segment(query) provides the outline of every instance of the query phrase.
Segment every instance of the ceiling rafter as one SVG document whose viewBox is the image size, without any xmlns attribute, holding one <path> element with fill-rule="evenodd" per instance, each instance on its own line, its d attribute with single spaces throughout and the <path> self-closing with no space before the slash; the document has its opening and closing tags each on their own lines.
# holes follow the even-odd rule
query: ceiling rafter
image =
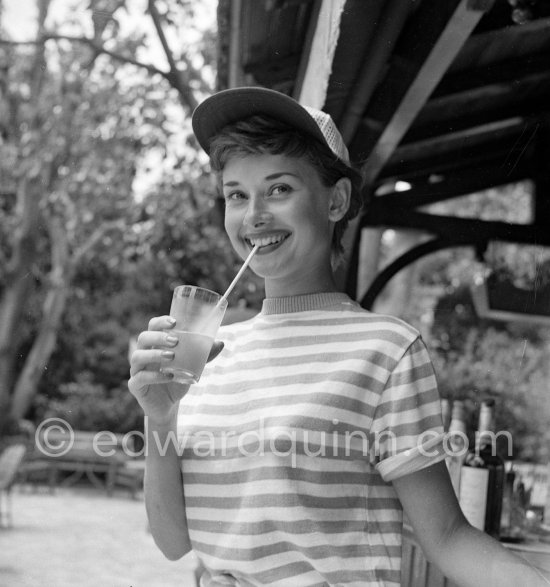
<svg viewBox="0 0 550 587">
<path fill-rule="evenodd" d="M 487 9 L 490 8 L 491 2 L 477 3 L 467 0 L 461 0 L 455 4 L 455 8 L 450 17 L 446 18 L 442 13 L 441 4 L 438 0 L 431 0 L 422 3 L 415 16 L 414 30 L 424 32 L 421 39 L 414 34 L 409 42 L 417 45 L 410 54 L 415 56 L 415 61 L 410 63 L 410 78 L 397 93 L 394 84 L 382 85 L 378 93 L 382 103 L 393 103 L 394 107 L 382 133 L 377 137 L 372 137 L 374 143 L 367 153 L 361 153 L 362 157 L 369 156 L 363 168 L 368 181 L 373 181 L 390 158 L 409 128 L 463 45 Z M 391 79 L 391 71 L 387 78 Z M 417 21 L 424 22 L 425 26 Z"/>
<path fill-rule="evenodd" d="M 409 191 L 391 192 L 378 197 L 383 198 L 385 206 L 389 207 L 398 206 L 402 208 L 415 208 L 429 205 L 482 191 L 491 188 L 512 183 L 529 178 L 532 171 L 529 166 L 523 164 L 516 166 L 508 175 L 503 176 L 501 165 L 495 163 L 492 167 L 486 166 L 481 174 L 465 174 L 461 171 L 456 172 L 435 178 L 419 178 Z"/>
</svg>

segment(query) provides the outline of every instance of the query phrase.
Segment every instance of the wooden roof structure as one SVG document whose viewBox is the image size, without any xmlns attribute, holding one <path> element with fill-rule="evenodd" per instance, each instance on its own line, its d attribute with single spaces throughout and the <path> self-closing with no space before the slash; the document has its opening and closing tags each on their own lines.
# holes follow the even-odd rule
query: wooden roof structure
<svg viewBox="0 0 550 587">
<path fill-rule="evenodd" d="M 355 292 L 359 257 L 359 237 L 364 227 L 388 227 L 423 230 L 433 236 L 401 257 L 376 278 L 361 303 L 368 308 L 385 283 L 401 268 L 426 254 L 448 247 L 470 245 L 481 252 L 491 240 L 550 246 L 550 0 L 220 0 L 218 10 L 220 37 L 219 88 L 259 84 L 285 93 L 330 113 L 340 128 L 354 161 L 361 163 L 373 201 L 350 232 L 352 254 L 345 279 L 348 292 Z M 521 224 L 429 214 L 423 206 L 525 179 L 532 180 L 534 187 L 530 224 Z M 400 180 L 411 186 L 406 192 L 386 189 Z"/>
</svg>

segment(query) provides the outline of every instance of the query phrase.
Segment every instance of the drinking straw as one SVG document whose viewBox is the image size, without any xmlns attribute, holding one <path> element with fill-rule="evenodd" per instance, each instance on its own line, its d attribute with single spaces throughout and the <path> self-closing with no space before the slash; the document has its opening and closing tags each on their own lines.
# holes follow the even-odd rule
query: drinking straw
<svg viewBox="0 0 550 587">
<path fill-rule="evenodd" d="M 247 257 L 244 262 L 242 266 L 229 286 L 217 304 L 219 305 L 225 301 L 227 301 L 227 298 L 244 272 L 248 266 L 254 255 L 260 247 L 257 243 Z"/>
</svg>

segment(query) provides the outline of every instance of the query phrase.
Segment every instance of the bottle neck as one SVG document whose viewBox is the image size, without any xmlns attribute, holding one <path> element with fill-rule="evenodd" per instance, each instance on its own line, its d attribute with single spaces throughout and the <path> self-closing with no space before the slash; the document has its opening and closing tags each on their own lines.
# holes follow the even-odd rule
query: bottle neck
<svg viewBox="0 0 550 587">
<path fill-rule="evenodd" d="M 453 403 L 452 415 L 449 427 L 449 432 L 457 431 L 464 432 L 466 431 L 464 412 L 464 407 L 461 401 L 456 400 Z"/>
<path fill-rule="evenodd" d="M 491 446 L 493 442 L 494 438 L 495 425 L 494 424 L 494 404 L 491 402 L 484 402 L 481 406 L 476 440 L 477 448 L 480 450 Z"/>
<path fill-rule="evenodd" d="M 478 433 L 481 434 L 487 432 L 494 432 L 494 413 L 493 406 L 485 403 L 481 405 L 478 427 Z"/>
</svg>

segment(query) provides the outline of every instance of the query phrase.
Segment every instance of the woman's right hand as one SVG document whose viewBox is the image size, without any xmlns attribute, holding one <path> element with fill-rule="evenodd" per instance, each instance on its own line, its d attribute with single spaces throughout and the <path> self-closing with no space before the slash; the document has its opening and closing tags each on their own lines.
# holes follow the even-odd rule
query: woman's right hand
<svg viewBox="0 0 550 587">
<path fill-rule="evenodd" d="M 167 423 L 176 405 L 185 394 L 189 386 L 172 382 L 173 375 L 160 372 L 161 358 L 174 358 L 173 350 L 178 341 L 176 337 L 165 331 L 173 327 L 175 323 L 174 319 L 169 316 L 154 317 L 149 321 L 148 330 L 140 333 L 137 340 L 137 346 L 130 359 L 130 378 L 128 382 L 129 390 L 139 403 L 146 416 L 160 423 Z"/>
<path fill-rule="evenodd" d="M 134 395 L 147 417 L 157 424 L 169 424 L 181 399 L 189 389 L 189 385 L 174 382 L 171 374 L 160 373 L 160 367 L 161 357 L 165 359 L 174 359 L 174 348 L 178 342 L 178 338 L 165 331 L 173 328 L 175 321 L 171 316 L 162 316 L 150 319 L 147 331 L 141 332 L 137 340 L 137 347 L 130 359 L 130 378 L 128 382 L 129 391 Z M 223 347 L 223 343 L 215 342 L 209 357 L 209 361 L 220 353 Z"/>
</svg>

